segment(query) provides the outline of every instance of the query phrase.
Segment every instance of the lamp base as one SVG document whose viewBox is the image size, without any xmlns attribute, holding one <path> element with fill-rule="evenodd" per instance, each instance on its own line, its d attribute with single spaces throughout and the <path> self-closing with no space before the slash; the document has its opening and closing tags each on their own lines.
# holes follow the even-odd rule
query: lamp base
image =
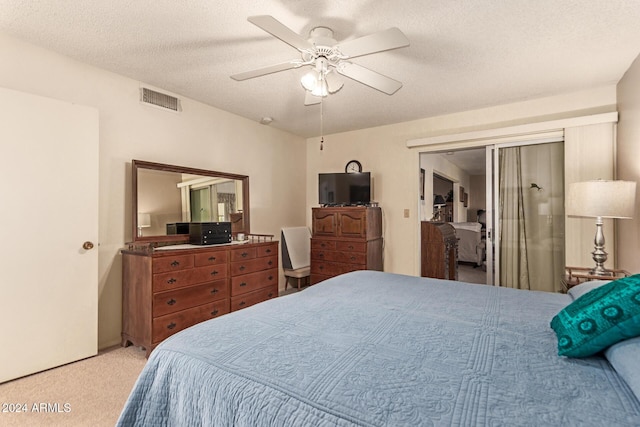
<svg viewBox="0 0 640 427">
<path fill-rule="evenodd" d="M 604 263 L 607 261 L 608 255 L 604 248 L 605 241 L 604 237 L 603 228 L 603 222 L 602 217 L 597 217 L 596 222 L 596 233 L 594 238 L 594 242 L 595 246 L 592 255 L 596 265 L 592 270 L 590 270 L 589 274 L 599 276 L 608 276 L 612 275 L 612 272 L 604 267 Z"/>
</svg>

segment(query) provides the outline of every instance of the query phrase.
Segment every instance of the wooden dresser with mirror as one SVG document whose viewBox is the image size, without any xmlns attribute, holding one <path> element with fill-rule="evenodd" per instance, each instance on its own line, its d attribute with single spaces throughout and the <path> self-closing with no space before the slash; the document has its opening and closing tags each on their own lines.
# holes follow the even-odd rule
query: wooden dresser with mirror
<svg viewBox="0 0 640 427">
<path fill-rule="evenodd" d="M 245 308 L 278 295 L 278 265 L 279 243 L 268 236 L 250 235 L 249 180 L 247 176 L 133 160 L 132 165 L 133 241 L 122 252 L 123 267 L 122 312 L 122 347 L 131 344 L 145 348 L 148 355 L 161 341 L 181 330 L 206 320 Z M 172 234 L 181 228 L 174 225 L 192 222 L 216 222 L 231 221 L 234 240 L 231 244 L 211 245 L 190 245 L 188 233 Z M 239 242 L 234 239 L 239 232 L 249 236 L 249 240 Z"/>
</svg>

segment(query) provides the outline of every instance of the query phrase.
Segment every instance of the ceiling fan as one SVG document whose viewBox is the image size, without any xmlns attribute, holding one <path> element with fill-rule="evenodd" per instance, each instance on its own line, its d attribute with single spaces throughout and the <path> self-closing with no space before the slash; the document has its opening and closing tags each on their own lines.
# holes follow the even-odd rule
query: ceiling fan
<svg viewBox="0 0 640 427">
<path fill-rule="evenodd" d="M 301 82 L 306 91 L 305 105 L 319 103 L 322 98 L 341 89 L 343 84 L 337 74 L 345 76 L 389 95 L 393 94 L 402 87 L 402 83 L 350 61 L 353 58 L 379 52 L 409 46 L 409 39 L 396 27 L 366 36 L 339 43 L 333 37 L 333 31 L 326 27 L 316 27 L 310 31 L 309 39 L 306 40 L 270 15 L 250 16 L 248 21 L 300 51 L 301 58 L 237 74 L 230 76 L 235 80 L 240 81 L 304 66 L 310 66 L 314 68 L 302 77 Z"/>
</svg>

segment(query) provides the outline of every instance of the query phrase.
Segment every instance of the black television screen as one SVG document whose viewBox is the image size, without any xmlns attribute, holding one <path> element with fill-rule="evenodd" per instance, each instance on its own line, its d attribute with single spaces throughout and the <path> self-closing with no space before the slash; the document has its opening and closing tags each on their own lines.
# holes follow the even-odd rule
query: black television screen
<svg viewBox="0 0 640 427">
<path fill-rule="evenodd" d="M 358 205 L 369 204 L 371 200 L 371 193 L 370 172 L 364 172 L 360 173 L 333 173 L 319 174 L 319 204 L 324 205 Z"/>
</svg>

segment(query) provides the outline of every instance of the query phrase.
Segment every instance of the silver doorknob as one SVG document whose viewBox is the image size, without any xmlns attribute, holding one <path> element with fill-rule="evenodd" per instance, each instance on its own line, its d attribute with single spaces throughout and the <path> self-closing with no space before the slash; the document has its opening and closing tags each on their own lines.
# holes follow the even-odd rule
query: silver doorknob
<svg viewBox="0 0 640 427">
<path fill-rule="evenodd" d="M 89 241 L 85 241 L 82 246 L 84 250 L 89 250 L 93 249 L 94 245 L 93 243 Z"/>
</svg>

